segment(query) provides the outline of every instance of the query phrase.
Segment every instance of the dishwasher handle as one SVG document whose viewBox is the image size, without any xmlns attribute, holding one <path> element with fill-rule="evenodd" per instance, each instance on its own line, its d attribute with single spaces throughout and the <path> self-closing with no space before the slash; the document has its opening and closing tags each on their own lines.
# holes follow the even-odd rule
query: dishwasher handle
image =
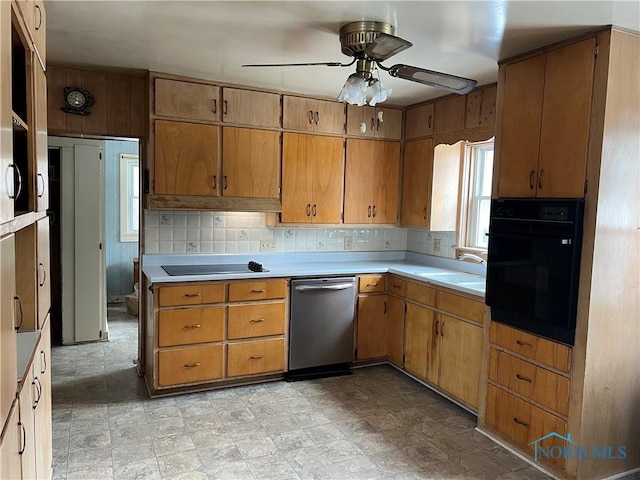
<svg viewBox="0 0 640 480">
<path fill-rule="evenodd" d="M 355 285 L 352 283 L 340 283 L 342 284 L 320 285 L 306 285 L 296 286 L 294 290 L 302 292 L 308 291 L 337 290 L 342 290 L 353 287 Z"/>
</svg>

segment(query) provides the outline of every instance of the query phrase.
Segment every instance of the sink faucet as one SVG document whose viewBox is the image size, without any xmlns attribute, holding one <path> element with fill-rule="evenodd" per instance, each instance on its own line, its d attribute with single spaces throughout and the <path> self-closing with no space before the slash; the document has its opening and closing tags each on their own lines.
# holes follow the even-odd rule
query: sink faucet
<svg viewBox="0 0 640 480">
<path fill-rule="evenodd" d="M 486 267 L 487 267 L 487 262 L 481 257 L 477 255 L 469 253 L 463 253 L 458 256 L 457 259 L 460 260 L 470 259 L 476 261 L 476 262 L 481 264 Z"/>
</svg>

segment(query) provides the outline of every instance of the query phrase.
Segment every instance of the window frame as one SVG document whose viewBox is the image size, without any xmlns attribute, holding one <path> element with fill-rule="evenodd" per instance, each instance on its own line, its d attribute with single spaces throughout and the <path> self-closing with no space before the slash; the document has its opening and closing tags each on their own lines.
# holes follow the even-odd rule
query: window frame
<svg viewBox="0 0 640 480">
<path fill-rule="evenodd" d="M 132 167 L 137 166 L 140 173 L 140 168 L 139 155 L 135 154 L 120 154 L 120 193 L 119 197 L 120 203 L 120 243 L 138 242 L 139 238 L 139 232 L 129 228 L 135 224 L 132 221 L 133 211 L 132 209 L 133 205 L 132 198 L 139 206 L 140 196 L 140 191 L 138 197 L 133 197 L 133 185 L 132 180 L 138 183 L 139 189 L 139 178 L 135 179 L 131 178 L 132 174 L 131 171 Z M 139 229 L 139 221 L 137 225 Z"/>
</svg>

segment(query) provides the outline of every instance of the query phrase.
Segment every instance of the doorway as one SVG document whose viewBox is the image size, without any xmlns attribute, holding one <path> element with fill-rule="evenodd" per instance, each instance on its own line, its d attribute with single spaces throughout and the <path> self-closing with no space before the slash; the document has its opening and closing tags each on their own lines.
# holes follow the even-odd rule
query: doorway
<svg viewBox="0 0 640 480">
<path fill-rule="evenodd" d="M 139 168 L 123 170 L 122 157 L 137 160 L 139 145 L 137 140 L 101 140 L 49 137 L 50 190 L 52 194 L 49 213 L 51 225 L 52 299 L 51 320 L 53 341 L 59 344 L 69 344 L 108 340 L 107 305 L 109 301 L 124 304 L 125 296 L 133 292 L 133 259 L 138 256 L 139 200 L 129 201 L 132 195 L 137 195 L 138 180 L 133 174 L 138 175 Z M 136 187 L 136 192 L 126 186 L 127 179 Z M 121 215 L 127 217 L 121 226 Z"/>
</svg>

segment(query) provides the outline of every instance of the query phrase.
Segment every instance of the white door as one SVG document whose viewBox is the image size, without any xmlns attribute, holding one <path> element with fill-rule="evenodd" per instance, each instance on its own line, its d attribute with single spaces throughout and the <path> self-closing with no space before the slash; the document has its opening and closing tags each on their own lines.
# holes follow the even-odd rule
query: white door
<svg viewBox="0 0 640 480">
<path fill-rule="evenodd" d="M 106 339 L 106 285 L 104 243 L 104 141 L 49 137 L 49 147 L 60 147 L 62 151 L 61 160 L 61 248 L 62 286 L 62 344 L 102 340 Z"/>
</svg>

